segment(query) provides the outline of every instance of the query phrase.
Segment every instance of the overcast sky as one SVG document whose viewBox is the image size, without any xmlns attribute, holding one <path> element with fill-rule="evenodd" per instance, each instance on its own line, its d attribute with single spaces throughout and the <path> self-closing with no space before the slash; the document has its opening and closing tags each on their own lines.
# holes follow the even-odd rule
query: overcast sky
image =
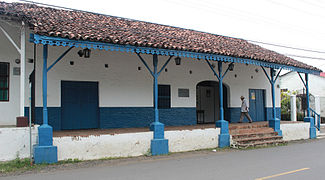
<svg viewBox="0 0 325 180">
<path fill-rule="evenodd" d="M 295 59 L 317 67 L 325 71 L 325 0 L 222 0 L 113 0 L 35 0 L 35 2 L 39 2 L 83 10 L 139 20 L 197 30 L 227 36 L 293 47 L 323 52 L 321 53 L 295 50 L 260 44 L 259 45 L 286 55 Z M 290 55 L 324 58 L 323 60 L 318 60 L 306 58 L 301 58 Z M 5 0 L 9 3 L 13 0 Z"/>
</svg>

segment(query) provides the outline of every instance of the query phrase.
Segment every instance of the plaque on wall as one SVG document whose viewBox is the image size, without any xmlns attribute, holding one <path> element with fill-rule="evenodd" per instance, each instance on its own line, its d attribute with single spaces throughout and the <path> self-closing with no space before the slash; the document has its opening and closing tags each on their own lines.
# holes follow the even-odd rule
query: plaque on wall
<svg viewBox="0 0 325 180">
<path fill-rule="evenodd" d="M 189 97 L 189 89 L 178 89 L 178 97 Z"/>
<path fill-rule="evenodd" d="M 13 67 L 13 75 L 18 76 L 20 76 L 20 67 Z"/>
</svg>

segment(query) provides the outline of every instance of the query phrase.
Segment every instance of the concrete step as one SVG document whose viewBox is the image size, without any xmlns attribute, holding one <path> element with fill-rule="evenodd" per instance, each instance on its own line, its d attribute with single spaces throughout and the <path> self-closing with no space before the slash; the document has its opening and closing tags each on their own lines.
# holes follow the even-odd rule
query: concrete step
<svg viewBox="0 0 325 180">
<path fill-rule="evenodd" d="M 246 138 L 262 137 L 277 136 L 278 134 L 278 133 L 273 131 L 272 132 L 268 132 L 252 133 L 248 133 L 236 134 L 232 134 L 232 139 L 234 140 Z"/>
<path fill-rule="evenodd" d="M 261 122 L 259 123 L 242 123 L 232 124 L 229 126 L 229 130 L 242 129 L 248 129 L 255 128 L 268 127 L 268 123 L 266 122 Z"/>
<path fill-rule="evenodd" d="M 268 133 L 273 132 L 275 131 L 271 128 L 267 127 L 261 127 L 259 128 L 253 128 L 233 129 L 228 132 L 232 135 L 239 134 L 257 133 Z"/>
<path fill-rule="evenodd" d="M 271 145 L 275 145 L 286 144 L 287 142 L 283 140 L 272 140 L 268 141 L 257 142 L 245 144 L 238 143 L 234 144 L 234 147 L 242 149 L 245 149 L 251 147 L 261 147 Z"/>
<path fill-rule="evenodd" d="M 246 138 L 236 139 L 236 143 L 241 144 L 259 143 L 278 140 L 282 140 L 282 137 L 280 136 L 265 136 L 263 137 L 252 137 Z"/>
<path fill-rule="evenodd" d="M 318 139 L 322 139 L 325 138 L 325 133 L 319 133 L 317 136 Z"/>
</svg>

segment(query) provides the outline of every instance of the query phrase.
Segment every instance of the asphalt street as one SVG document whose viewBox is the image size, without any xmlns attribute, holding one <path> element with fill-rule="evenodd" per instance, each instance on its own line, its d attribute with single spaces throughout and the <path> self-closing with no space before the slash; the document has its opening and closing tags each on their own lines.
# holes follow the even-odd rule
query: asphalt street
<svg viewBox="0 0 325 180">
<path fill-rule="evenodd" d="M 51 172 L 28 174 L 16 176 L 0 177 L 1 180 L 154 180 L 222 180 L 263 180 L 267 179 L 278 180 L 302 180 L 325 179 L 325 175 L 323 171 L 325 163 L 325 139 L 294 143 L 287 146 L 283 146 L 268 148 L 246 150 L 234 151 L 227 151 L 211 153 L 196 153 L 192 155 L 183 156 L 182 153 L 168 157 L 135 161 L 128 163 L 118 163 L 114 165 L 100 165 L 87 168 L 81 168 L 65 170 L 59 170 Z"/>
</svg>

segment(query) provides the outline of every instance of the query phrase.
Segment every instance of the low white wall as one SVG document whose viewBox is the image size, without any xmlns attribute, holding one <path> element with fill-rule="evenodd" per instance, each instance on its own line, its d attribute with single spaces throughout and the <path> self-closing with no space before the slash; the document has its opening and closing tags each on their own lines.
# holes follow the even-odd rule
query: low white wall
<svg viewBox="0 0 325 180">
<path fill-rule="evenodd" d="M 172 152 L 192 151 L 193 150 L 212 148 L 216 148 L 218 145 L 218 136 L 220 133 L 220 129 L 218 128 L 210 128 L 208 129 L 201 129 L 187 130 L 171 131 L 167 131 L 165 132 L 165 136 L 169 141 L 169 151 Z"/>
<path fill-rule="evenodd" d="M 309 131 L 310 123 L 305 123 L 301 122 L 303 123 L 295 123 L 281 124 L 280 127 L 282 131 L 283 138 L 285 141 L 298 140 L 305 139 L 309 139 Z"/>
<path fill-rule="evenodd" d="M 29 128 L 27 127 L 21 127 L 19 128 L 0 128 L 0 161 L 7 161 L 12 160 L 18 157 L 19 158 L 25 158 L 29 157 L 30 153 L 29 136 Z M 32 145 L 36 144 L 38 132 L 38 130 L 37 125 L 36 127 L 32 127 Z"/>
<path fill-rule="evenodd" d="M 71 159 L 76 159 L 84 160 L 97 159 L 109 157 L 121 157 L 138 156 L 143 155 L 149 152 L 150 146 L 150 140 L 152 139 L 153 133 L 151 132 L 143 132 L 139 133 L 131 133 L 110 135 L 106 135 L 82 137 L 79 136 L 75 137 L 55 137 L 53 140 L 53 144 L 58 147 L 58 160 Z"/>
<path fill-rule="evenodd" d="M 75 137 L 55 137 L 53 141 L 54 145 L 58 147 L 58 160 L 73 159 L 87 160 L 114 157 L 126 157 L 143 155 L 150 152 L 150 142 L 153 136 L 153 132 L 141 132 L 139 133 L 131 133 L 110 135 L 106 135 L 82 137 L 81 136 Z M 220 131 L 219 128 L 210 128 L 208 129 L 180 130 L 174 131 L 165 131 L 165 136 L 169 141 L 169 148 L 170 152 L 177 152 L 211 148 L 216 148 L 218 145 L 218 135 Z"/>
</svg>

